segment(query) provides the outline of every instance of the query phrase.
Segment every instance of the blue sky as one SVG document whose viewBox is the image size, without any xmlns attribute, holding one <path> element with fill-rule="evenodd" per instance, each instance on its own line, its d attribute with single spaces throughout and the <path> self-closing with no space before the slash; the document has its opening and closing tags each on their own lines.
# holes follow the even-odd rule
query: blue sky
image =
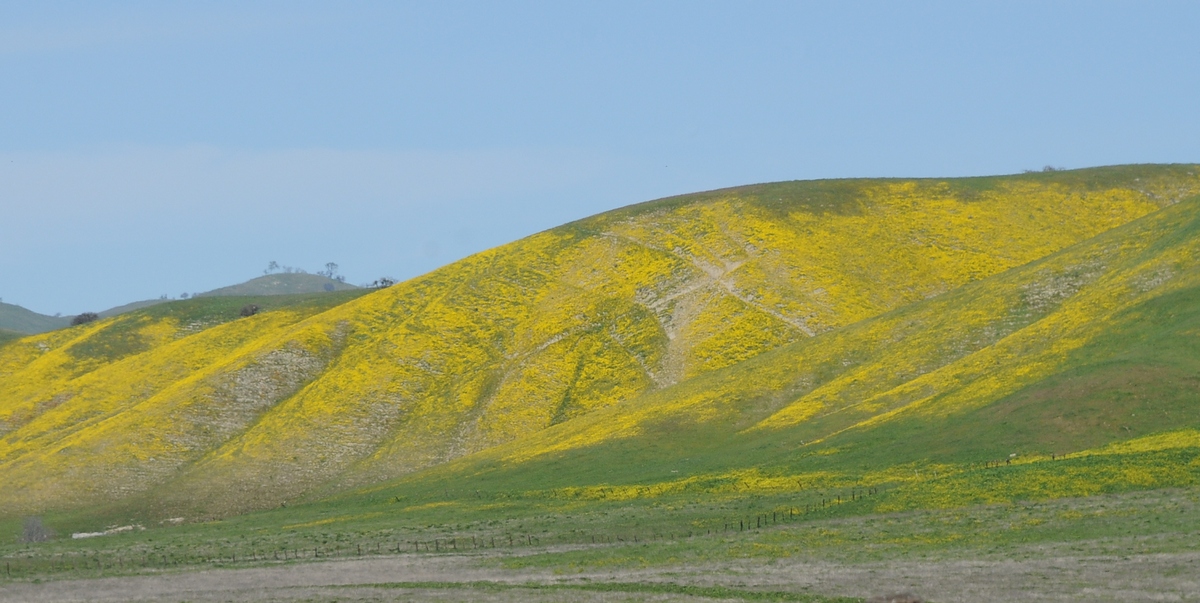
<svg viewBox="0 0 1200 603">
<path fill-rule="evenodd" d="M 687 2 L 526 3 L 384 2 L 4 3 L 0 11 L 0 299 L 46 313 L 97 310 L 139 299 L 206 290 L 257 276 L 270 260 L 315 271 L 333 260 L 353 284 L 388 275 L 406 279 L 479 250 L 604 210 L 663 196 L 762 181 L 865 176 L 953 176 L 1010 173 L 1049 165 L 1076 167 L 1123 163 L 1200 161 L 1200 2 L 711 3 Z"/>
</svg>

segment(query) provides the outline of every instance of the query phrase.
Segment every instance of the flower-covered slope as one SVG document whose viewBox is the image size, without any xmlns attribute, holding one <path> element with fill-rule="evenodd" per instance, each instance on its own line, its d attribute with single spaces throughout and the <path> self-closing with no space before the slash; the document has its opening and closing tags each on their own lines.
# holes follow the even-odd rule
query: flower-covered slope
<svg viewBox="0 0 1200 603">
<path fill-rule="evenodd" d="M 575 445 L 537 435 L 553 425 L 558 435 L 604 416 L 609 432 L 638 421 L 636 414 L 613 414 L 618 403 L 679 390 L 677 385 L 730 372 L 768 351 L 813 341 L 869 342 L 853 349 L 816 348 L 795 370 L 812 373 L 812 392 L 793 384 L 774 393 L 773 413 L 738 427 L 748 433 L 810 426 L 823 438 L 894 411 L 937 414 L 971 406 L 971 394 L 953 398 L 951 386 L 1019 353 L 994 344 L 1012 328 L 1027 332 L 1105 270 L 1087 263 L 1061 269 L 1026 289 L 1010 289 L 974 308 L 983 331 L 944 312 L 907 327 L 911 332 L 946 330 L 943 340 L 896 354 L 884 365 L 868 361 L 903 333 L 865 341 L 853 333 L 881 326 L 869 320 L 911 305 L 966 295 L 966 285 L 1023 265 L 1162 209 L 1200 190 L 1200 173 L 1195 166 L 1134 166 L 1007 177 L 953 180 L 856 180 L 767 184 L 673 198 L 617 210 L 532 236 L 369 295 L 285 305 L 237 320 L 232 300 L 189 300 L 8 343 L 0 351 L 0 514 L 147 497 L 165 513 L 181 508 L 211 516 L 270 506 L 304 495 L 389 479 L 506 443 L 517 446 L 514 459 L 536 457 L 540 448 Z M 1080 343 L 1068 338 L 1030 363 L 1038 376 Z M 581 427 L 578 443 L 609 437 Z M 833 364 L 860 368 L 822 380 Z M 1022 382 L 986 384 L 997 395 Z M 747 391 L 774 383 L 746 381 Z"/>
</svg>

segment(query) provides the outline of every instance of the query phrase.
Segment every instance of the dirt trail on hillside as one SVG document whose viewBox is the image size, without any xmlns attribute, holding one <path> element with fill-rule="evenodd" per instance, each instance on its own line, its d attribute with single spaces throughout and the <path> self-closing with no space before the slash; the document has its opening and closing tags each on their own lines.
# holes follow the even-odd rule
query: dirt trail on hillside
<svg viewBox="0 0 1200 603">
<path fill-rule="evenodd" d="M 1059 557 L 1009 561 L 981 560 L 841 564 L 785 560 L 770 562 L 736 562 L 698 567 L 677 567 L 556 575 L 550 572 L 505 570 L 486 566 L 479 557 L 415 555 L 241 569 L 221 569 L 179 573 L 0 585 L 0 603 L 83 602 L 127 602 L 152 603 L 269 601 L 274 602 L 495 601 L 694 601 L 717 600 L 688 594 L 639 592 L 634 588 L 604 592 L 571 588 L 572 583 L 667 583 L 698 586 L 720 586 L 736 589 L 865 597 L 904 590 L 936 602 L 1087 601 L 1200 601 L 1200 552 L 1119 557 Z M 365 586 L 391 582 L 420 582 L 443 583 L 419 588 L 384 588 Z"/>
</svg>

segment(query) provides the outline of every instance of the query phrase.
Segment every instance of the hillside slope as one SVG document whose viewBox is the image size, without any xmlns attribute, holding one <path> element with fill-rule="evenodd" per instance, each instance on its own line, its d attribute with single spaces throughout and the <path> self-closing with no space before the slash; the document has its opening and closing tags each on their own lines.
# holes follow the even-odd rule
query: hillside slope
<svg viewBox="0 0 1200 603">
<path fill-rule="evenodd" d="M 685 495 L 749 496 L 788 493 L 792 505 L 870 488 L 891 490 L 872 504 L 879 511 L 1075 496 L 1132 489 L 1190 486 L 1200 481 L 1200 196 L 1021 267 L 844 328 L 780 348 L 734 366 L 629 400 L 511 443 L 350 497 L 383 502 L 395 496 L 416 508 L 450 504 L 461 517 L 503 500 L 561 505 Z"/>
<path fill-rule="evenodd" d="M 744 414 L 733 423 L 743 427 L 830 438 L 829 421 L 846 429 L 943 387 L 933 376 L 906 387 L 913 376 L 939 373 L 945 350 L 932 355 L 853 338 L 852 332 L 898 309 L 971 294 L 971 283 L 1036 260 L 1157 211 L 1200 190 L 1196 166 L 1132 166 L 997 178 L 792 182 L 739 188 L 661 200 L 595 216 L 482 253 L 411 281 L 333 306 L 268 311 L 249 319 L 209 324 L 156 313 L 162 306 L 0 347 L 0 474 L 12 486 L 0 494 L 0 514 L 69 507 L 150 493 L 162 512 L 222 515 L 402 475 L 508 442 L 521 443 L 512 461 L 532 461 L 545 452 L 605 441 L 624 425 L 640 425 L 638 412 L 603 410 L 615 404 L 695 386 L 721 393 L 721 401 L 750 400 L 772 414 Z M 810 384 L 849 366 L 873 367 L 849 382 L 805 392 L 807 386 L 759 375 L 726 391 L 713 381 L 756 361 L 821 340 L 789 375 L 811 373 Z M 1033 302 L 1027 317 L 997 319 L 1017 293 L 1009 292 L 977 309 L 991 336 L 1033 320 L 1046 309 Z M 957 344 L 965 354 L 992 341 L 970 329 Z M 928 328 L 963 331 L 935 313 Z M 860 342 L 835 355 L 837 338 Z M 1053 286 L 1042 295 L 1056 304 L 1061 296 Z M 819 409 L 847 407 L 824 420 Z M 895 355 L 871 365 L 870 359 L 889 350 Z M 704 416 L 727 411 L 702 405 Z"/>
</svg>

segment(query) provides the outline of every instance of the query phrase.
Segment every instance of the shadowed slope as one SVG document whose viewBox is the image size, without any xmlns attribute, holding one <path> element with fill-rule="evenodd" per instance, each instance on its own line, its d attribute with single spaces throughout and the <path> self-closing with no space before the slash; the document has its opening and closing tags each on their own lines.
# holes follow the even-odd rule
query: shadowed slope
<svg viewBox="0 0 1200 603">
<path fill-rule="evenodd" d="M 685 420 L 703 423 L 726 413 L 738 429 L 817 425 L 796 437 L 822 437 L 929 395 L 945 385 L 932 375 L 955 353 L 965 357 L 1047 312 L 1074 284 L 1000 295 L 976 310 L 991 330 L 980 332 L 957 325 L 948 308 L 906 328 L 912 331 L 946 331 L 945 339 L 922 352 L 855 338 L 862 321 L 1008 270 L 1155 211 L 1200 187 L 1194 166 L 1139 166 L 986 179 L 805 182 L 760 185 L 642 204 L 547 231 L 326 310 L 283 310 L 186 333 L 166 318 L 146 318 L 144 323 L 106 321 L 0 347 L 0 417 L 7 431 L 0 443 L 0 474 L 15 485 L 0 497 L 5 512 L 110 500 L 146 491 L 162 513 L 222 514 L 279 503 L 323 486 L 325 492 L 397 476 L 534 434 L 561 422 L 555 440 L 534 439 L 509 453 L 514 461 L 600 442 L 646 419 L 636 411 L 614 413 L 603 408 L 696 377 L 733 401 L 749 396 L 758 415 L 705 402 Z M 800 362 L 801 381 L 754 377 L 722 390 L 719 383 L 749 359 L 781 346 L 844 340 L 845 351 L 814 347 Z M 120 323 L 135 335 L 124 356 L 74 353 L 92 347 Z M 838 387 L 825 386 L 860 364 L 860 376 Z M 117 319 L 140 320 L 158 307 Z M 870 363 L 888 349 L 895 356 Z"/>
</svg>

